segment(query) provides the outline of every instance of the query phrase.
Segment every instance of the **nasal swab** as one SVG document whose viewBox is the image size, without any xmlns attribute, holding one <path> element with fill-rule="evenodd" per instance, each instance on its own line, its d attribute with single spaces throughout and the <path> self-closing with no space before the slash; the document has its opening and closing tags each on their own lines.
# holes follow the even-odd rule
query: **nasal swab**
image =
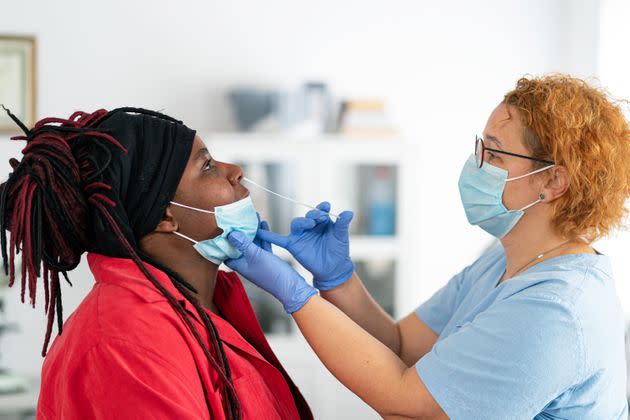
<svg viewBox="0 0 630 420">
<path fill-rule="evenodd" d="M 317 210 L 321 210 L 316 207 L 302 202 L 297 201 L 293 199 L 283 195 L 275 192 L 257 183 L 246 177 L 242 177 L 242 180 L 246 181 L 265 191 L 269 193 L 277 196 L 286 200 L 310 209 Z M 339 215 L 332 213 L 329 212 L 328 214 L 336 219 Z"/>
</svg>

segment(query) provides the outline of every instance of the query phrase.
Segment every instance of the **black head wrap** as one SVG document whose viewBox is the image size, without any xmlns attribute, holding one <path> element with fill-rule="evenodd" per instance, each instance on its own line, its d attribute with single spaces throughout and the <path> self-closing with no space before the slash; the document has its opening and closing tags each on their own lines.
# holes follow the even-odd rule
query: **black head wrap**
<svg viewBox="0 0 630 420">
<path fill-rule="evenodd" d="M 96 161 L 96 166 L 101 172 L 95 180 L 101 181 L 113 187 L 105 194 L 117 204 L 110 211 L 130 244 L 137 250 L 139 240 L 155 229 L 163 216 L 165 209 L 174 195 L 191 153 L 195 132 L 187 127 L 181 122 L 160 114 L 147 112 L 131 114 L 125 109 L 111 111 L 96 128 L 112 136 L 127 150 L 126 154 L 113 146 L 109 146 L 109 153 L 99 152 L 99 147 L 93 146 L 89 153 Z M 90 211 L 90 227 L 88 251 L 115 257 L 126 257 L 119 240 L 109 224 L 96 209 Z"/>
</svg>

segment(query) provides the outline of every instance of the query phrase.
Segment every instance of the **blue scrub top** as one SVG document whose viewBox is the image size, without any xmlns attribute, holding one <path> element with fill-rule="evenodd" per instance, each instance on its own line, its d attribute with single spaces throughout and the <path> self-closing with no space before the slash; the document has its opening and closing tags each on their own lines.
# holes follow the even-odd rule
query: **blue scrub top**
<svg viewBox="0 0 630 420">
<path fill-rule="evenodd" d="M 440 336 L 435 345 L 416 365 L 418 374 L 439 405 L 453 419 L 627 419 L 628 405 L 626 398 L 626 368 L 624 344 L 624 316 L 615 288 L 608 257 L 601 255 L 579 254 L 560 256 L 543 261 L 514 277 L 496 286 L 506 267 L 504 248 L 499 244 L 488 251 L 470 266 L 455 276 L 416 311 L 417 316 Z"/>
</svg>

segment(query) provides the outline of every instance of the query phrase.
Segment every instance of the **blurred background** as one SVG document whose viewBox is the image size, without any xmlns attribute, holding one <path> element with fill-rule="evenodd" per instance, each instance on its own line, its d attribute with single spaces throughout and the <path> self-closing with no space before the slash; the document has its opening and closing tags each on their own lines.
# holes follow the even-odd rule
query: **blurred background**
<svg viewBox="0 0 630 420">
<path fill-rule="evenodd" d="M 13 108 L 26 119 L 69 115 L 76 110 L 110 109 L 128 105 L 158 110 L 180 119 L 199 132 L 215 159 L 243 164 L 247 177 L 280 193 L 308 203 L 331 200 L 334 212 L 349 208 L 357 214 L 352 226 L 351 252 L 366 286 L 389 313 L 398 318 L 409 313 L 491 244 L 490 236 L 467 223 L 456 186 L 462 164 L 473 150 L 474 134 L 481 134 L 489 114 L 520 76 L 562 71 L 604 86 L 617 98 L 630 98 L 630 3 L 619 0 L 358 1 L 232 0 L 228 2 L 113 0 L 107 2 L 23 0 L 3 3 L 0 18 L 0 45 L 14 37 L 25 44 L 22 64 L 0 57 L 0 94 L 21 99 L 12 80 L 16 68 L 23 69 L 25 99 Z M 378 419 L 377 414 L 338 383 L 315 358 L 290 319 L 273 299 L 247 286 L 259 319 L 275 351 L 307 398 L 317 419 Z M 0 418 L 31 415 L 36 404 L 45 318 L 39 299 L 37 309 L 19 303 L 19 289 L 0 286 Z M 630 233 L 622 232 L 595 245 L 612 258 L 619 295 L 630 318 Z M 253 201 L 274 230 L 286 231 L 291 218 L 306 210 L 252 188 Z M 75 286 L 64 288 L 64 316 L 70 315 L 94 283 L 85 261 L 69 275 Z M 9 157 L 19 157 L 23 144 L 9 141 L 11 133 L 0 133 L 0 174 L 9 174 Z"/>
</svg>

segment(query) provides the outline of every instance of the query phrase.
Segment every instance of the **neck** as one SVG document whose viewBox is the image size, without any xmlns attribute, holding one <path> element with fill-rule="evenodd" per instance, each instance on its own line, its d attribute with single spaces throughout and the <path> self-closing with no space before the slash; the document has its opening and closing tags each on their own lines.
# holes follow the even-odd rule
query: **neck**
<svg viewBox="0 0 630 420">
<path fill-rule="evenodd" d="M 218 270 L 218 266 L 202 257 L 193 247 L 190 243 L 173 235 L 154 233 L 148 235 L 141 240 L 141 247 L 144 252 L 156 261 L 172 270 L 197 290 L 196 297 L 200 305 L 216 314 L 218 311 L 213 301 L 215 287 Z"/>
<path fill-rule="evenodd" d="M 539 205 L 525 211 L 525 215 L 517 224 L 501 241 L 505 251 L 506 259 L 506 271 L 499 282 L 512 277 L 522 271 L 537 263 L 552 257 L 576 251 L 580 246 L 577 240 L 566 242 L 570 239 L 557 234 L 550 223 L 548 217 L 543 217 L 544 206 Z M 541 258 L 536 259 L 540 254 L 544 254 Z"/>
</svg>

